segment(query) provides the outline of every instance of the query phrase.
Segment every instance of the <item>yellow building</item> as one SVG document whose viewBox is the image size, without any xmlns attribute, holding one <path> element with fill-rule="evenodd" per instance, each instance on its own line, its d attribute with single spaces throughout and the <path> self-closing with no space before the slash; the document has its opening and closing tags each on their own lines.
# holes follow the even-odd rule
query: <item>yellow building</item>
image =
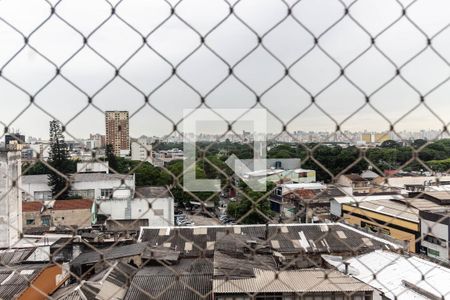
<svg viewBox="0 0 450 300">
<path fill-rule="evenodd" d="M 365 133 L 361 134 L 361 141 L 365 142 L 366 144 L 377 143 L 381 143 L 390 139 L 389 135 L 390 134 L 386 132 L 384 133 Z"/>
<path fill-rule="evenodd" d="M 342 216 L 347 223 L 353 224 L 361 227 L 373 232 L 383 233 L 408 244 L 409 251 L 413 252 L 417 252 L 419 248 L 418 244 L 420 237 L 419 210 L 412 207 L 407 207 L 405 203 L 398 202 L 390 200 L 375 200 L 357 203 L 342 204 Z"/>
<path fill-rule="evenodd" d="M 389 135 L 386 131 L 386 133 L 376 133 L 375 136 L 375 142 L 377 143 L 381 143 L 390 139 Z"/>
</svg>

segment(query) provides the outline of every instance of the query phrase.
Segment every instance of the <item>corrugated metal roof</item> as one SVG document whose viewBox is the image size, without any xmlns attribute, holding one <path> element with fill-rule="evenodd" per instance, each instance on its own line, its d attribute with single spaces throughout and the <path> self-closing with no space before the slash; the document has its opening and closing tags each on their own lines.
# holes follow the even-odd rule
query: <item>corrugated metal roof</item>
<svg viewBox="0 0 450 300">
<path fill-rule="evenodd" d="M 208 300 L 212 299 L 211 293 L 212 289 L 213 264 L 211 259 L 182 259 L 179 264 L 170 266 L 159 266 L 145 267 L 135 275 L 129 288 L 125 298 L 127 300 L 145 300 L 149 299 L 168 300 L 180 299 L 187 300 L 194 300 L 203 299 Z"/>
<path fill-rule="evenodd" d="M 41 272 L 41 270 L 52 265 L 46 264 L 32 264 L 28 265 L 17 265 L 13 267 L 10 266 L 6 267 L 0 267 L 0 299 L 12 299 L 23 292 L 23 291 L 29 287 L 29 283 Z"/>
<path fill-rule="evenodd" d="M 359 208 L 368 210 L 374 212 L 379 213 L 390 216 L 397 219 L 401 219 L 416 223 L 420 222 L 419 221 L 419 213 L 418 209 L 412 207 L 408 207 L 406 204 L 392 201 L 390 200 L 375 200 L 369 201 L 359 203 Z"/>
<path fill-rule="evenodd" d="M 351 228 L 339 223 L 334 223 L 330 224 L 270 224 L 267 231 L 268 243 L 272 240 L 278 241 L 279 247 L 277 251 L 281 253 L 297 253 L 301 252 L 316 253 L 338 253 L 352 251 L 356 250 L 363 251 L 386 248 L 398 249 L 400 246 L 390 242 Z M 171 247 L 185 256 L 190 257 L 196 257 L 200 256 L 204 253 L 212 255 L 213 249 L 209 250 L 207 246 L 209 242 L 219 241 L 218 233 L 229 235 L 236 232 L 235 228 L 239 228 L 240 235 L 243 241 L 250 240 L 265 240 L 266 233 L 266 229 L 265 225 L 234 225 L 232 226 L 202 226 L 207 229 L 206 234 L 197 235 L 193 233 L 196 227 L 170 227 L 170 230 L 165 230 L 166 235 L 160 235 L 161 227 L 142 228 L 140 238 L 143 242 L 149 242 L 150 245 L 155 246 L 162 245 L 170 243 Z M 369 247 L 363 238 L 368 238 L 373 241 L 373 246 Z M 185 248 L 187 243 L 192 243 L 192 247 Z M 343 232 L 347 238 L 345 240 L 341 238 Z M 229 244 L 230 248 L 234 245 Z M 340 231 L 339 236 L 337 231 Z"/>
<path fill-rule="evenodd" d="M 368 201 L 381 200 L 387 200 L 391 199 L 400 200 L 404 199 L 404 197 L 400 195 L 368 195 L 366 196 L 352 196 L 334 197 L 333 200 L 340 204 L 355 203 L 359 203 Z"/>
<path fill-rule="evenodd" d="M 373 291 L 373 288 L 366 284 L 336 271 L 320 269 L 310 269 L 287 271 L 277 271 L 254 269 L 255 277 L 251 278 L 239 279 L 232 280 L 218 279 L 213 280 L 213 293 L 272 293 L 295 292 L 342 292 L 365 291 Z"/>
<path fill-rule="evenodd" d="M 142 255 L 148 245 L 145 243 L 139 243 L 135 244 L 121 246 L 115 246 L 111 248 L 103 249 L 99 249 L 81 254 L 74 259 L 71 263 L 71 265 L 93 264 L 98 262 L 102 260 L 102 255 L 104 260 L 111 260 L 138 255 Z"/>
<path fill-rule="evenodd" d="M 10 249 L 0 250 L 0 261 L 1 265 L 8 266 L 15 265 L 13 264 L 18 264 L 26 260 L 36 249 L 37 248 L 31 247 L 33 248 L 19 249 Z"/>
<path fill-rule="evenodd" d="M 450 296 L 450 269 L 420 258 L 413 256 L 406 256 L 386 251 L 378 250 L 370 253 L 349 259 L 347 261 L 353 269 L 357 270 L 358 274 L 355 277 L 377 289 L 385 293 L 385 296 L 391 299 L 406 300 L 421 299 L 425 300 L 430 298 L 421 295 L 407 288 L 401 281 L 405 280 L 434 295 L 440 299 L 448 299 Z M 373 274 L 376 274 L 376 280 L 374 280 Z"/>
</svg>

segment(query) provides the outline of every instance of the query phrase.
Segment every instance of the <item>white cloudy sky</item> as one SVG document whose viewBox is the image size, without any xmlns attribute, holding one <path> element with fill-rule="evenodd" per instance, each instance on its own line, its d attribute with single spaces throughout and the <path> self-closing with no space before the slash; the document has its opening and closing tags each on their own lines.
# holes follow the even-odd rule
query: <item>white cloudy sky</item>
<svg viewBox="0 0 450 300">
<path fill-rule="evenodd" d="M 335 130 L 335 122 L 342 123 L 341 128 L 351 130 L 386 130 L 390 124 L 368 105 L 358 111 L 365 102 L 365 93 L 374 107 L 393 123 L 416 106 L 423 94 L 427 104 L 441 121 L 422 104 L 395 125 L 398 130 L 439 129 L 450 120 L 450 82 L 444 82 L 450 75 L 450 30 L 444 30 L 450 24 L 450 2 L 443 0 L 400 0 L 364 0 L 340 2 L 336 0 L 253 0 L 231 1 L 236 15 L 232 15 L 216 27 L 229 13 L 230 4 L 223 0 L 183 0 L 176 6 L 177 1 L 147 0 L 124 0 L 117 6 L 117 1 L 93 0 L 0 0 L 0 100 L 0 121 L 28 135 L 46 137 L 51 116 L 65 122 L 70 133 L 79 138 L 95 132 L 104 132 L 103 110 L 128 110 L 133 116 L 130 122 L 131 136 L 162 135 L 172 132 L 172 123 L 181 120 L 183 110 L 200 106 L 200 95 L 207 95 L 205 102 L 212 108 L 248 108 L 255 104 L 256 94 L 261 95 L 261 103 L 280 119 L 270 118 L 269 129 L 273 132 L 281 131 L 283 121 L 289 130 Z M 23 37 L 5 23 L 13 25 L 25 36 L 29 36 L 29 44 L 51 60 L 53 65 L 25 44 Z M 356 89 L 346 78 L 341 77 L 321 93 L 341 73 L 337 63 L 346 66 L 346 76 L 362 90 Z M 378 91 L 395 74 L 394 64 L 402 66 L 401 75 L 410 85 L 398 76 Z M 83 43 L 82 35 L 88 36 L 88 44 L 107 59 L 109 64 Z M 222 61 L 200 42 L 199 33 L 206 36 L 204 43 L 222 57 Z M 61 68 L 61 74 L 80 89 L 76 89 L 61 76 L 54 78 L 56 66 Z M 389 57 L 389 62 L 371 43 L 369 34 L 375 37 L 377 47 Z M 256 35 L 263 36 L 262 45 L 244 59 L 248 52 L 258 45 Z M 113 65 L 120 68 L 120 74 L 128 81 L 114 77 Z M 170 4 L 184 22 L 175 16 L 170 17 Z M 142 35 L 149 35 L 147 41 L 154 50 L 143 44 Z M 433 37 L 432 48 L 427 47 L 426 35 Z M 228 76 L 228 64 L 234 67 L 234 76 Z M 144 94 L 148 94 L 152 108 L 144 102 Z M 311 103 L 311 95 L 316 96 L 316 103 L 323 111 Z M 111 17 L 111 6 L 116 6 L 117 15 Z M 344 4 L 349 8 L 350 16 L 344 16 Z M 407 16 L 401 17 L 402 9 L 400 3 L 406 8 Z M 54 5 L 57 15 L 51 15 L 50 5 Z M 172 76 L 172 65 L 177 67 L 177 76 Z M 313 35 L 318 38 L 320 47 L 314 45 Z M 271 51 L 280 61 L 275 60 L 263 47 Z M 292 7 L 292 15 L 286 18 L 288 7 Z M 188 59 L 183 59 L 198 47 L 197 51 Z M 223 83 L 211 93 L 212 88 L 225 79 Z M 92 97 L 93 105 L 88 105 L 88 96 Z M 286 66 L 291 77 L 284 76 Z M 30 95 L 34 95 L 34 103 L 30 105 Z M 245 26 L 239 19 L 247 23 L 254 31 Z M 354 20 L 360 23 L 366 31 L 362 30 Z M 365 51 L 361 58 L 350 62 Z M 130 28 L 118 16 L 135 28 Z M 409 60 L 421 51 L 417 59 Z M 20 48 L 16 58 L 10 59 Z M 334 63 L 323 51 L 335 59 Z M 356 115 L 347 119 L 356 110 Z M 198 91 L 194 92 L 186 83 Z M 159 26 L 168 17 L 167 22 Z"/>
</svg>

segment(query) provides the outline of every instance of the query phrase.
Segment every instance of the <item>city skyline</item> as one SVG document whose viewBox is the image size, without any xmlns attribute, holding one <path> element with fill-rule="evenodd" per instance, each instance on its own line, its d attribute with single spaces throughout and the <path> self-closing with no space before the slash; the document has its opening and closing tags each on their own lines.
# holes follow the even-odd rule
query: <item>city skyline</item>
<svg viewBox="0 0 450 300">
<path fill-rule="evenodd" d="M 260 103 L 255 107 L 266 107 L 271 113 L 268 119 L 270 132 L 281 132 L 285 124 L 288 131 L 302 130 L 334 131 L 337 123 L 344 130 L 386 131 L 393 123 L 396 130 L 442 129 L 449 121 L 450 74 L 447 31 L 443 30 L 450 4 L 444 0 L 431 5 L 424 1 L 372 2 L 303 1 L 299 3 L 264 0 L 239 2 L 234 8 L 240 19 L 255 29 L 253 33 L 235 16 L 228 17 L 230 7 L 223 1 L 198 1 L 174 5 L 177 14 L 157 29 L 157 25 L 170 15 L 170 6 L 162 1 L 120 3 L 115 10 L 117 16 L 110 17 L 111 6 L 103 1 L 65 1 L 55 6 L 56 15 L 52 15 L 48 3 L 28 0 L 26 7 L 15 1 L 1 1 L 0 17 L 26 36 L 49 16 L 47 23 L 33 33 L 25 44 L 20 34 L 4 22 L 0 22 L 2 48 L 0 52 L 0 88 L 5 106 L 0 113 L 3 126 L 18 128 L 34 136 L 45 137 L 48 133 L 47 123 L 54 117 L 65 124 L 67 132 L 76 138 L 103 130 L 104 112 L 110 110 L 126 110 L 130 112 L 130 136 L 138 136 L 143 133 L 160 136 L 169 135 L 182 118 L 183 109 L 201 107 L 203 97 L 205 104 L 212 108 L 249 108 L 256 104 L 258 95 Z M 96 25 L 108 18 L 103 28 L 94 32 Z M 143 45 L 141 37 L 155 30 L 146 40 L 147 44 Z M 130 22 L 137 32 L 121 21 L 118 16 Z M 409 20 L 401 17 L 403 8 L 407 9 Z M 293 17 L 285 18 L 290 4 Z M 217 24 L 225 18 L 221 26 L 208 33 Z M 89 36 L 85 46 L 81 34 Z M 77 28 L 79 34 L 63 21 Z M 427 43 L 427 36 L 432 36 L 432 43 Z M 370 106 L 366 102 L 366 96 L 370 96 Z M 397 75 L 395 64 L 401 70 Z M 152 18 L 142 11 L 151 12 Z M 350 15 L 345 15 L 345 5 Z M 183 20 L 193 25 L 191 29 Z M 319 37 L 316 45 L 313 37 Z M 207 37 L 201 40 L 199 34 Z M 257 35 L 262 36 L 260 44 Z"/>
</svg>

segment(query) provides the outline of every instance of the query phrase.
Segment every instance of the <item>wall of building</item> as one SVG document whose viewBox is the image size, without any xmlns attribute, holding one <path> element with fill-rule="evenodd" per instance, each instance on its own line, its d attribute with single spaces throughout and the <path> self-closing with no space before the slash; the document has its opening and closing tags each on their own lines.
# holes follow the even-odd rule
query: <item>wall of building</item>
<svg viewBox="0 0 450 300">
<path fill-rule="evenodd" d="M 143 161 L 147 161 L 151 163 L 152 163 L 152 146 L 146 144 L 142 141 L 143 142 L 140 141 L 136 142 L 132 142 L 131 147 L 131 158 L 132 160 Z"/>
<path fill-rule="evenodd" d="M 78 228 L 83 228 L 90 227 L 92 223 L 92 214 L 91 209 L 60 210 L 46 209 L 42 213 L 38 211 L 24 212 L 22 213 L 22 217 L 24 228 L 30 228 L 42 226 L 47 226 L 42 221 L 42 216 L 48 216 L 50 220 L 49 226 L 75 226 Z M 34 220 L 34 223 L 30 224 L 30 220 Z"/>
<path fill-rule="evenodd" d="M 0 152 L 0 247 L 8 247 L 18 241 L 21 235 L 22 229 L 22 193 L 19 191 L 22 185 L 19 176 L 21 173 L 21 151 L 10 151 L 8 152 Z"/>
<path fill-rule="evenodd" d="M 100 199 L 102 196 L 102 190 L 115 190 L 121 188 L 129 188 L 133 193 L 135 189 L 135 181 L 134 176 L 124 180 L 123 186 L 120 178 L 112 178 L 108 180 L 77 181 L 72 184 L 72 194 L 79 194 L 82 198 L 91 199 Z M 43 182 L 34 182 L 23 184 L 22 189 L 23 194 L 23 198 L 25 201 L 38 200 L 51 200 L 51 189 L 48 184 L 44 175 Z M 42 195 L 44 191 L 48 193 L 46 199 L 37 197 L 37 195 Z"/>
<path fill-rule="evenodd" d="M 85 198 L 92 199 L 92 198 L 96 199 L 100 199 L 102 196 L 102 189 L 106 190 L 107 189 L 111 189 L 115 190 L 121 188 L 130 188 L 134 193 L 135 185 L 134 176 L 133 179 L 125 179 L 123 186 L 120 179 L 110 180 L 87 181 L 79 182 L 74 182 L 72 185 L 72 190 L 73 194 L 77 194 L 77 191 L 90 191 L 88 195 L 79 195 Z"/>
<path fill-rule="evenodd" d="M 108 162 L 80 162 L 82 163 L 77 163 L 77 173 L 109 173 Z"/>
<path fill-rule="evenodd" d="M 449 241 L 449 228 L 448 224 L 443 224 L 434 221 L 421 218 L 421 245 L 426 252 L 425 254 L 433 258 L 448 262 L 449 256 L 449 247 L 448 249 Z M 427 235 L 432 236 L 442 241 L 441 245 L 437 240 L 434 242 L 427 241 L 426 237 Z M 429 232 L 429 228 L 431 228 L 431 232 Z"/>
<path fill-rule="evenodd" d="M 105 113 L 106 131 L 106 145 L 112 145 L 116 156 L 120 156 L 122 150 L 130 150 L 129 135 L 129 113 L 126 111 L 108 111 Z"/>
<path fill-rule="evenodd" d="M 98 214 L 102 214 L 109 215 L 111 219 L 115 220 L 138 219 L 148 219 L 148 226 L 172 226 L 174 222 L 174 200 L 170 197 L 166 198 L 156 198 L 142 199 L 138 198 L 132 199 L 114 199 L 101 201 L 99 204 Z"/>
<path fill-rule="evenodd" d="M 343 205 L 343 219 L 348 223 L 352 224 L 377 232 L 388 235 L 398 240 L 407 242 L 409 245 L 409 251 L 415 253 L 419 250 L 416 244 L 416 239 L 420 237 L 420 229 L 418 224 L 392 217 L 347 205 Z"/>
<path fill-rule="evenodd" d="M 31 183 L 29 184 L 23 184 L 22 187 L 22 196 L 24 201 L 43 200 L 51 200 L 51 190 L 47 183 Z"/>
</svg>

